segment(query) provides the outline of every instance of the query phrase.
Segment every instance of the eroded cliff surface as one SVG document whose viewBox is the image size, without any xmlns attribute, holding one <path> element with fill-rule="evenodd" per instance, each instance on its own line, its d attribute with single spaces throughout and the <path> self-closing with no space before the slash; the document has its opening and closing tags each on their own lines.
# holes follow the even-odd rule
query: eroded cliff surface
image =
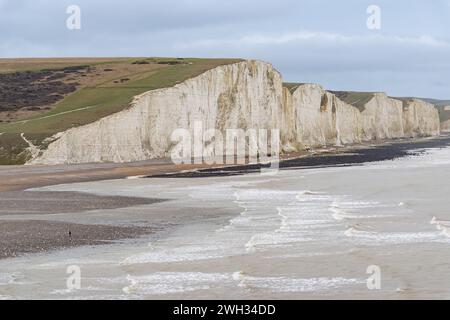
<svg viewBox="0 0 450 320">
<path fill-rule="evenodd" d="M 408 137 L 418 137 L 440 135 L 440 127 L 439 114 L 438 110 L 434 105 L 418 99 L 407 99 L 403 101 L 403 124 L 405 135 Z"/>
<path fill-rule="evenodd" d="M 324 90 L 320 85 L 312 84 L 305 84 L 300 86 L 292 93 L 291 102 L 292 115 L 290 118 L 291 123 L 289 127 L 294 130 L 290 134 L 291 144 L 299 148 L 308 148 L 321 147 L 329 145 L 339 145 L 360 142 L 360 113 L 358 109 L 340 100 L 334 95 Z"/>
<path fill-rule="evenodd" d="M 29 163 L 57 163 L 114 162 L 128 162 L 168 156 L 173 146 L 171 136 L 175 129 L 183 128 L 192 130 L 196 122 L 200 122 L 205 130 L 214 129 L 218 130 L 239 128 L 246 129 L 277 129 L 281 127 L 283 93 L 281 76 L 270 64 L 257 61 L 246 61 L 215 68 L 173 87 L 150 91 L 136 97 L 128 109 L 106 117 L 91 124 L 71 129 L 56 136 L 56 141 L 51 144 Z"/>
<path fill-rule="evenodd" d="M 444 106 L 446 105 L 439 107 L 440 126 L 441 131 L 446 132 L 450 132 L 450 105 L 448 106 Z"/>
<path fill-rule="evenodd" d="M 361 139 L 364 141 L 390 139 L 401 138 L 405 136 L 403 125 L 403 107 L 401 101 L 390 98 L 384 93 L 374 93 L 372 98 L 365 104 L 361 114 L 361 121 L 362 135 Z"/>
<path fill-rule="evenodd" d="M 111 162 L 129 162 L 169 156 L 174 144 L 171 140 L 172 133 L 179 128 L 193 130 L 195 124 L 201 123 L 203 129 L 216 129 L 222 131 L 229 129 L 279 129 L 282 151 L 287 152 L 311 148 L 359 143 L 363 141 L 434 135 L 439 134 L 439 116 L 433 106 L 417 99 L 406 102 L 391 98 L 383 93 L 374 93 L 349 102 L 315 84 L 302 84 L 290 89 L 283 87 L 281 75 L 268 63 L 251 60 L 217 67 L 173 87 L 149 91 L 136 97 L 129 108 L 89 124 L 68 130 L 54 136 L 46 149 L 39 152 L 35 150 L 29 163 L 53 164 L 60 163 Z"/>
</svg>

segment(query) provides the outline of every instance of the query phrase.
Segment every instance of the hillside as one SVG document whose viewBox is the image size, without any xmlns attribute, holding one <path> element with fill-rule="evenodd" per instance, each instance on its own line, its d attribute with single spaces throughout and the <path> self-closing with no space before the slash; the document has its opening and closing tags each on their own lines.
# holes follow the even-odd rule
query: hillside
<svg viewBox="0 0 450 320">
<path fill-rule="evenodd" d="M 127 108 L 134 97 L 149 90 L 170 87 L 218 66 L 238 62 L 238 59 L 138 58 L 87 58 L 75 59 L 0 59 L 0 164 L 19 164 L 27 161 L 27 154 L 23 152 L 29 145 L 26 140 L 41 148 L 52 141 L 45 140 L 59 132 L 87 124 Z"/>
<path fill-rule="evenodd" d="M 426 101 L 435 105 L 438 107 L 450 106 L 450 100 L 441 100 L 425 98 L 422 98 L 422 100 Z"/>
<path fill-rule="evenodd" d="M 334 94 L 341 100 L 347 103 L 356 107 L 360 110 L 364 110 L 365 105 L 374 97 L 374 93 L 370 92 L 363 92 L 343 91 L 329 91 Z"/>
</svg>

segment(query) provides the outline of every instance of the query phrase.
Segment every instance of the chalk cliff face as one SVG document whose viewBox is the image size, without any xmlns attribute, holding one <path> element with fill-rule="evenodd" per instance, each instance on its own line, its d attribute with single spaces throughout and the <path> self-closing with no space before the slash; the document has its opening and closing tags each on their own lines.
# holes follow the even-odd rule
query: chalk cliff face
<svg viewBox="0 0 450 320">
<path fill-rule="evenodd" d="M 389 98 L 385 93 L 375 93 L 372 99 L 364 105 L 364 109 L 361 113 L 361 122 L 362 134 L 361 139 L 364 141 L 388 139 L 392 139 L 404 137 L 402 107 L 402 103 L 401 101 Z"/>
<path fill-rule="evenodd" d="M 246 61 L 212 69 L 201 75 L 170 88 L 150 91 L 136 97 L 129 109 L 101 119 L 91 124 L 71 129 L 58 135 L 56 141 L 52 143 L 37 157 L 29 163 L 75 163 L 108 161 L 119 162 L 128 162 L 168 156 L 173 146 L 171 136 L 174 130 L 181 128 L 193 129 L 196 122 L 200 121 L 204 130 L 213 129 L 259 129 L 277 129 L 281 127 L 283 91 L 281 75 L 268 63 L 253 61 Z"/>
<path fill-rule="evenodd" d="M 308 148 L 321 147 L 329 145 L 341 145 L 360 141 L 360 114 L 358 109 L 345 103 L 332 94 L 324 90 L 321 86 L 314 84 L 305 84 L 299 86 L 293 93 L 290 99 L 292 114 L 289 118 L 292 123 L 288 126 L 294 130 L 290 134 L 291 144 L 299 148 Z"/>
<path fill-rule="evenodd" d="M 403 125 L 406 136 L 411 137 L 415 137 L 435 135 L 439 135 L 440 133 L 439 113 L 435 106 L 431 104 L 421 100 L 415 99 L 410 99 L 403 101 Z"/>
<path fill-rule="evenodd" d="M 150 91 L 136 97 L 128 109 L 106 117 L 93 123 L 62 132 L 53 137 L 47 149 L 35 152 L 29 163 L 42 164 L 98 162 L 129 162 L 169 156 L 174 144 L 170 139 L 174 130 L 181 128 L 192 130 L 196 124 L 201 123 L 204 130 L 217 129 L 222 132 L 226 129 L 280 129 L 282 151 L 288 152 L 309 148 L 357 143 L 370 140 L 399 138 L 407 136 L 430 135 L 438 134 L 439 116 L 432 106 L 416 99 L 404 106 L 402 102 L 377 93 L 361 108 L 346 103 L 318 85 L 310 84 L 299 85 L 293 92 L 283 87 L 281 75 L 268 63 L 257 61 L 245 61 L 218 67 L 170 88 Z"/>
<path fill-rule="evenodd" d="M 440 127 L 441 131 L 446 132 L 450 132 L 450 106 L 443 106 L 442 108 L 441 106 L 440 117 L 440 122 L 441 120 Z"/>
<path fill-rule="evenodd" d="M 444 132 L 450 132 L 450 120 L 447 120 L 441 123 L 441 131 Z"/>
<path fill-rule="evenodd" d="M 441 131 L 446 132 L 450 132 L 450 120 L 446 120 L 446 121 L 441 122 Z"/>
</svg>

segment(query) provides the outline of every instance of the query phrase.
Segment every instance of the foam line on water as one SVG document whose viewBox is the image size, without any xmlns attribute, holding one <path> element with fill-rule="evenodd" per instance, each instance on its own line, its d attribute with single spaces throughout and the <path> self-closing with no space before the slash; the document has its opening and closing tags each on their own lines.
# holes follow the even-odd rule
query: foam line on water
<svg viewBox="0 0 450 320">
<path fill-rule="evenodd" d="M 446 237 L 450 237 L 450 221 L 446 220 L 440 220 L 434 216 L 430 222 L 430 224 L 435 225 L 437 230 L 440 231 L 440 234 Z"/>
<path fill-rule="evenodd" d="M 163 295 L 168 294 L 188 292 L 200 290 L 209 290 L 213 284 L 219 284 L 222 282 L 230 279 L 229 275 L 217 273 L 183 272 L 176 272 L 168 273 L 162 272 L 144 276 L 134 276 L 128 275 L 127 279 L 130 283 L 129 285 L 123 288 L 123 292 L 127 294 L 148 295 Z"/>
<path fill-rule="evenodd" d="M 26 278 L 25 277 L 22 273 L 18 272 L 14 272 L 12 273 L 0 273 L 0 286 L 15 284 L 25 284 L 25 282 L 23 280 Z"/>
<path fill-rule="evenodd" d="M 360 230 L 356 227 L 349 227 L 344 233 L 346 237 L 368 244 L 378 245 L 381 244 L 397 244 L 420 243 L 450 243 L 450 239 L 447 239 L 440 234 L 435 232 L 372 232 Z"/>
<path fill-rule="evenodd" d="M 249 275 L 243 271 L 239 271 L 232 273 L 213 273 L 191 272 L 160 272 L 149 275 L 141 276 L 127 276 L 128 285 L 123 288 L 124 294 L 131 294 L 139 296 L 154 295 L 161 295 L 187 293 L 194 291 L 224 288 L 232 289 L 237 287 L 246 291 L 263 290 L 276 293 L 289 292 L 325 292 L 329 290 L 342 288 L 350 286 L 357 286 L 365 283 L 364 279 L 336 277 L 301 278 L 281 276 L 262 277 Z"/>
<path fill-rule="evenodd" d="M 290 292 L 291 293 L 295 292 L 299 293 L 306 292 L 322 292 L 330 290 L 334 290 L 345 287 L 359 285 L 366 282 L 360 279 L 345 278 L 341 277 L 329 278 L 324 277 L 304 279 L 300 278 L 280 277 L 244 277 L 241 281 L 239 285 L 241 287 L 252 290 L 267 290 L 276 293 Z"/>
</svg>

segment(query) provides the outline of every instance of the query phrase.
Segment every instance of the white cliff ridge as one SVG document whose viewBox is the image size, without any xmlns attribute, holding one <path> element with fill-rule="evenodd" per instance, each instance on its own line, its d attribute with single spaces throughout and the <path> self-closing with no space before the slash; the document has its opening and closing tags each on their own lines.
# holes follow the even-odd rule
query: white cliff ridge
<svg viewBox="0 0 450 320">
<path fill-rule="evenodd" d="M 385 93 L 375 93 L 372 99 L 364 105 L 364 109 L 361 113 L 362 140 L 367 141 L 373 140 L 401 138 L 405 136 L 403 125 L 402 105 L 401 101 L 390 98 Z"/>
<path fill-rule="evenodd" d="M 441 110 L 440 114 L 441 128 L 440 126 L 441 131 L 446 132 L 450 132 L 450 105 L 448 106 L 443 106 Z"/>
<path fill-rule="evenodd" d="M 136 97 L 129 108 L 89 124 L 58 133 L 46 149 L 35 154 L 28 164 L 82 163 L 89 162 L 129 162 L 169 156 L 174 144 L 170 139 L 174 130 L 181 128 L 192 130 L 196 122 L 201 121 L 203 128 L 223 130 L 230 129 L 280 129 L 282 150 L 286 152 L 329 145 L 343 145 L 370 140 L 435 135 L 439 135 L 439 115 L 433 106 L 419 100 L 415 100 L 406 104 L 399 100 L 389 98 L 384 94 L 376 94 L 367 102 L 362 110 L 341 100 L 318 85 L 310 84 L 300 85 L 292 92 L 283 87 L 281 75 L 268 63 L 250 60 L 218 67 L 170 88 L 149 91 Z"/>
<path fill-rule="evenodd" d="M 331 145 L 339 145 L 360 142 L 361 130 L 360 126 L 361 116 L 358 109 L 341 101 L 334 95 L 324 90 L 321 86 L 314 84 L 305 84 L 297 87 L 289 98 L 285 98 L 286 102 L 285 111 L 290 111 L 286 117 L 290 121 L 286 121 L 291 131 L 288 135 L 290 145 L 295 146 L 296 149 L 320 147 Z M 287 91 L 286 95 L 290 95 Z"/>
<path fill-rule="evenodd" d="M 409 137 L 426 136 L 434 136 L 440 134 L 440 128 L 439 111 L 434 105 L 418 99 L 407 99 L 403 101 L 403 124 L 405 135 Z"/>
</svg>

